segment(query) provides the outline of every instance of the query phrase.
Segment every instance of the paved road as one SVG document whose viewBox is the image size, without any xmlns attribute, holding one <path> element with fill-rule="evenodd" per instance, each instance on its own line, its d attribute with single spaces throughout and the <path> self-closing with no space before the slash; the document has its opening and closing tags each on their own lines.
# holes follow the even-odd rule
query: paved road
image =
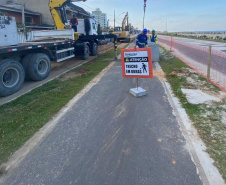
<svg viewBox="0 0 226 185">
<path fill-rule="evenodd" d="M 209 47 L 211 44 L 212 48 L 211 60 L 210 71 L 210 78 L 212 82 L 222 90 L 226 92 L 226 80 L 225 82 L 226 76 L 226 44 L 208 41 L 197 40 L 193 39 L 180 38 L 174 37 L 173 40 L 172 44 L 172 48 L 174 55 L 181 59 L 183 61 L 194 69 L 200 74 L 206 76 L 207 76 L 208 58 Z M 169 36 L 168 37 L 164 36 L 159 36 L 159 43 L 164 47 L 168 49 L 170 49 L 171 44 L 171 40 Z"/>
<path fill-rule="evenodd" d="M 96 85 L 77 102 L 70 111 L 63 116 L 51 133 L 42 140 L 25 158 L 19 165 L 19 166 L 7 174 L 7 178 L 3 185 L 35 184 L 58 185 L 74 184 L 79 185 L 189 185 L 198 185 L 202 184 L 196 171 L 196 167 L 192 161 L 189 153 L 186 148 L 186 144 L 165 93 L 161 83 L 157 78 L 140 80 L 140 86 L 146 89 L 148 94 L 144 97 L 136 98 L 129 94 L 129 89 L 135 86 L 136 83 L 134 79 L 123 79 L 121 76 L 121 67 L 120 62 L 116 62 L 113 66 Z"/>
<path fill-rule="evenodd" d="M 199 40 L 195 39 L 181 38 L 177 37 L 173 37 L 174 41 L 179 41 L 192 46 L 202 47 L 207 48 L 211 45 L 213 50 L 224 52 L 226 52 L 226 43 L 217 42 L 211 41 Z M 160 38 L 165 38 L 170 40 L 170 37 L 169 36 L 165 36 L 159 35 Z"/>
</svg>

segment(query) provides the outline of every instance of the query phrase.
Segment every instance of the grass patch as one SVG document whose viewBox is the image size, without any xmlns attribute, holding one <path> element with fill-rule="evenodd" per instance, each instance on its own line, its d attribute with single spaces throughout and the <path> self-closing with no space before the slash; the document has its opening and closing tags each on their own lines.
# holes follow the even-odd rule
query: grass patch
<svg viewBox="0 0 226 185">
<path fill-rule="evenodd" d="M 185 87 L 186 82 L 186 78 L 182 76 L 172 75 L 172 71 L 173 72 L 180 70 L 183 68 L 190 68 L 176 57 L 167 60 L 163 57 L 161 57 L 160 64 L 162 68 L 166 75 L 167 80 L 170 84 L 172 88 L 174 94 L 181 102 L 182 106 L 186 111 L 188 115 L 193 122 L 200 135 L 200 136 L 207 147 L 207 151 L 214 160 L 215 161 L 215 165 L 219 170 L 225 181 L 226 181 L 226 139 L 225 137 L 226 133 L 226 129 L 223 124 L 221 120 L 221 114 L 222 108 L 226 103 L 225 99 L 222 103 L 214 103 L 210 105 L 206 105 L 202 104 L 196 105 L 190 104 L 180 89 Z M 213 86 L 208 91 L 221 91 L 217 87 Z M 198 75 L 198 80 L 205 82 L 206 80 L 202 77 Z M 163 54 L 166 55 L 170 53 L 164 49 Z"/>
<path fill-rule="evenodd" d="M 17 150 L 42 127 L 49 121 L 50 121 L 57 112 L 64 106 L 80 91 L 97 75 L 105 68 L 110 64 L 106 59 L 112 58 L 113 59 L 115 58 L 115 54 L 114 49 L 110 50 L 110 51 L 103 53 L 99 56 L 86 64 L 67 73 L 47 83 L 42 86 L 37 88 L 15 100 L 11 102 L 4 105 L 0 106 L 0 164 L 6 162 L 9 156 Z M 119 55 L 122 49 L 118 49 L 118 53 Z"/>
</svg>

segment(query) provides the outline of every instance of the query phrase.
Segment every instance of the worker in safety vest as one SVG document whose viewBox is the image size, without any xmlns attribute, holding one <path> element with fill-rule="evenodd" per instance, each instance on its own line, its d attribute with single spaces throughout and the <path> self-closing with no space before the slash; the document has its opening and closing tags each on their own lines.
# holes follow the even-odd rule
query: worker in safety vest
<svg viewBox="0 0 226 185">
<path fill-rule="evenodd" d="M 150 37 L 151 42 L 153 42 L 157 44 L 158 44 L 157 34 L 156 36 L 155 31 L 156 30 L 152 30 L 152 33 Z"/>
<path fill-rule="evenodd" d="M 77 32 L 77 29 L 78 21 L 75 14 L 73 14 L 73 18 L 71 18 L 70 23 L 70 24 L 74 30 L 74 32 Z"/>
<path fill-rule="evenodd" d="M 147 36 L 147 29 L 144 29 L 141 34 L 138 35 L 136 40 L 136 44 L 135 49 L 136 47 L 137 46 L 140 48 L 144 48 L 147 44 L 148 37 Z"/>
</svg>

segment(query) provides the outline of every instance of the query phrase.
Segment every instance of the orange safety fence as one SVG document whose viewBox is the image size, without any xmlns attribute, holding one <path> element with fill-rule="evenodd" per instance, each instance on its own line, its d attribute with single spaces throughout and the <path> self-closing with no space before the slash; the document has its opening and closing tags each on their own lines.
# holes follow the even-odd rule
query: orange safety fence
<svg viewBox="0 0 226 185">
<path fill-rule="evenodd" d="M 209 47 L 208 45 L 198 46 L 194 46 L 188 43 L 185 43 L 172 37 L 163 36 L 159 36 L 158 39 L 160 45 L 173 52 L 173 54 L 179 58 L 185 63 L 199 74 L 204 77 L 207 78 L 208 57 L 209 53 Z M 212 49 L 211 56 L 210 78 L 210 82 L 219 87 L 222 91 L 226 92 L 226 53 Z"/>
</svg>

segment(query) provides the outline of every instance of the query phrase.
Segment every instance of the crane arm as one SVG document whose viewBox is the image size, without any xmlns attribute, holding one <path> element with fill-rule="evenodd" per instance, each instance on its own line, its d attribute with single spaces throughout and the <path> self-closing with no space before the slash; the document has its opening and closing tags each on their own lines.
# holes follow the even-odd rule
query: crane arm
<svg viewBox="0 0 226 185">
<path fill-rule="evenodd" d="M 70 4 L 72 2 L 87 1 L 85 0 L 49 0 L 49 8 L 54 21 L 57 29 L 60 30 L 65 28 L 65 23 L 67 22 L 67 18 L 65 9 L 65 5 Z"/>
<path fill-rule="evenodd" d="M 122 31 L 125 31 L 125 24 L 127 20 L 127 27 L 129 23 L 128 19 L 129 17 L 128 16 L 128 12 L 127 12 L 122 22 Z"/>
</svg>

